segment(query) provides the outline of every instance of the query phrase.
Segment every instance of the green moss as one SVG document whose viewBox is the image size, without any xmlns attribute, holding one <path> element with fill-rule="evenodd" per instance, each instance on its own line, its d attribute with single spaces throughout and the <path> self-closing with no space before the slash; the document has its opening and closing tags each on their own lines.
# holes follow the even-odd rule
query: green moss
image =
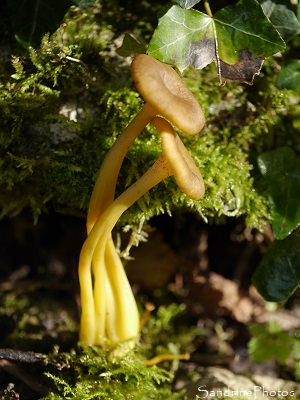
<svg viewBox="0 0 300 400">
<path fill-rule="evenodd" d="M 12 62 L 13 72 L 1 77 L 0 92 L 0 110 L 3 120 L 0 129 L 0 201 L 1 215 L 15 215 L 28 206 L 32 209 L 35 218 L 50 207 L 69 214 L 85 215 L 89 199 L 98 170 L 105 155 L 115 139 L 141 107 L 142 101 L 135 89 L 130 77 L 128 61 L 117 56 L 115 40 L 124 32 L 128 30 L 147 40 L 151 35 L 156 23 L 156 12 L 161 5 L 157 3 L 126 1 L 126 9 L 122 9 L 118 1 L 103 1 L 82 10 L 72 7 L 65 19 L 64 23 L 52 37 L 45 36 L 39 49 L 31 49 L 27 58 L 13 57 Z M 188 70 L 183 78 L 203 107 L 206 117 L 206 128 L 196 137 L 183 139 L 204 176 L 207 190 L 204 199 L 198 202 L 190 201 L 180 192 L 172 177 L 159 185 L 137 202 L 121 219 L 120 224 L 132 224 L 164 212 L 170 213 L 177 209 L 193 211 L 205 219 L 222 219 L 228 216 L 244 216 L 248 225 L 260 227 L 269 219 L 267 200 L 260 185 L 260 175 L 256 165 L 257 154 L 286 143 L 299 150 L 299 97 L 294 94 L 276 89 L 274 85 L 274 72 L 278 62 L 272 58 L 266 62 L 261 77 L 256 77 L 253 87 L 232 82 L 220 87 L 215 66 L 210 66 L 201 71 Z M 158 135 L 149 126 L 141 135 L 130 150 L 122 168 L 117 188 L 117 195 L 146 171 L 159 155 L 160 145 Z"/>
<path fill-rule="evenodd" d="M 46 384 L 48 388 L 53 386 L 51 393 L 44 399 L 90 399 L 94 398 L 114 400 L 125 399 L 151 399 L 172 400 L 185 398 L 183 390 L 173 393 L 172 384 L 179 367 L 179 360 L 166 361 L 154 366 L 146 366 L 143 362 L 159 354 L 176 354 L 194 351 L 193 341 L 200 331 L 186 322 L 185 307 L 174 303 L 158 307 L 150 316 L 141 333 L 141 340 L 136 343 L 134 347 L 127 342 L 120 343 L 114 348 L 81 345 L 77 345 L 78 325 L 77 312 L 71 299 L 66 298 L 55 298 L 55 292 L 45 289 L 30 292 L 8 292 L 3 295 L 0 302 L 0 318 L 14 319 L 15 324 L 7 323 L 7 332 L 1 332 L 3 336 L 2 343 L 4 347 L 35 351 L 43 354 L 43 370 L 49 379 Z M 41 364 L 35 368 L 32 364 L 32 375 L 39 376 Z M 53 351 L 49 350 L 55 342 Z M 161 299 L 157 298 L 155 302 L 159 303 Z"/>
<path fill-rule="evenodd" d="M 119 343 L 114 349 L 79 345 L 76 349 L 66 353 L 61 353 L 58 348 L 47 359 L 47 364 L 59 367 L 60 371 L 45 374 L 54 380 L 57 388 L 43 400 L 70 399 L 107 399 L 111 400 L 128 399 L 140 400 L 145 399 L 172 400 L 185 398 L 183 391 L 172 393 L 171 384 L 178 367 L 178 361 L 166 362 L 161 366 L 146 366 L 143 361 L 153 356 L 153 350 L 159 353 L 177 354 L 182 347 L 187 348 L 187 343 L 190 344 L 196 333 L 192 330 L 187 335 L 183 339 L 183 334 L 176 334 L 173 323 L 175 316 L 183 312 L 183 307 L 173 304 L 159 308 L 155 317 L 151 316 L 146 326 L 142 339 L 143 344 L 138 344 L 133 348 L 127 342 Z M 173 343 L 169 343 L 172 336 Z"/>
<path fill-rule="evenodd" d="M 72 366 L 73 371 L 69 371 L 61 374 L 61 377 L 50 374 L 46 375 L 53 379 L 59 389 L 43 399 L 45 400 L 60 399 L 80 399 L 84 400 L 97 398 L 113 400 L 122 399 L 135 399 L 139 400 L 152 398 L 164 400 L 183 399 L 183 393 L 172 393 L 170 386 L 170 382 L 172 375 L 164 369 L 156 366 L 150 367 L 145 366 L 137 350 L 133 351 L 125 348 L 125 343 L 120 347 L 120 351 L 126 351 L 125 355 L 121 357 L 114 356 L 113 353 L 108 351 L 103 348 L 89 347 L 80 347 L 75 351 L 65 354 L 59 356 L 60 362 L 64 365 Z"/>
</svg>

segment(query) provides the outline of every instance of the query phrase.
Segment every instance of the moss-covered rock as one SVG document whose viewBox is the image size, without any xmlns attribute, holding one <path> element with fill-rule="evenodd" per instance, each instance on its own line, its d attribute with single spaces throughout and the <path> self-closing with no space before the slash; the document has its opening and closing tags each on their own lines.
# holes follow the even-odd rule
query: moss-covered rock
<svg viewBox="0 0 300 400">
<path fill-rule="evenodd" d="M 66 16 L 64 22 L 52 36 L 45 35 L 39 49 L 30 49 L 24 58 L 14 52 L 11 66 L 1 70 L 0 97 L 1 121 L 0 132 L 0 200 L 1 216 L 18 214 L 23 208 L 30 207 L 35 217 L 51 207 L 68 214 L 85 215 L 96 174 L 106 153 L 118 135 L 141 107 L 142 101 L 135 89 L 130 77 L 128 60 L 118 56 L 115 51 L 123 32 L 130 31 L 148 41 L 156 25 L 156 13 L 160 6 L 158 2 L 144 2 L 140 4 L 100 1 L 94 5 L 81 9 L 72 7 Z M 287 142 L 299 150 L 298 128 L 299 112 L 297 106 L 299 99 L 276 89 L 273 83 L 272 71 L 278 63 L 272 59 L 265 65 L 264 76 L 257 77 L 253 87 L 232 83 L 220 87 L 215 68 L 211 66 L 199 72 L 188 70 L 183 78 L 203 107 L 207 120 L 206 127 L 199 136 L 184 140 L 202 173 L 206 184 L 206 194 L 204 199 L 195 202 L 187 199 L 180 191 L 171 177 L 145 196 L 122 217 L 121 224 L 133 223 L 161 213 L 177 210 L 193 210 L 204 219 L 219 219 L 225 216 L 245 216 L 248 225 L 260 227 L 269 219 L 267 200 L 260 185 L 260 176 L 256 166 L 256 158 L 259 153 Z M 117 188 L 118 195 L 138 177 L 155 161 L 160 151 L 160 143 L 157 135 L 152 128 L 147 128 L 140 136 L 130 150 L 122 168 Z"/>
</svg>

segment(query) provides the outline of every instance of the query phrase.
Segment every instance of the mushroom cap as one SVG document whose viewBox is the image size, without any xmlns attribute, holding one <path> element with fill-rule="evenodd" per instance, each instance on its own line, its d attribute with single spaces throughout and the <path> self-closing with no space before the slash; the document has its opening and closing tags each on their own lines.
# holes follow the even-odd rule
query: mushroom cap
<svg viewBox="0 0 300 400">
<path fill-rule="evenodd" d="M 162 115 L 184 133 L 190 135 L 196 135 L 204 126 L 205 120 L 203 112 L 199 104 L 189 89 L 183 82 L 179 76 L 172 67 L 161 62 L 152 57 L 145 54 L 138 54 L 131 63 L 131 73 L 137 89 L 145 101 L 158 111 L 156 113 Z"/>
<path fill-rule="evenodd" d="M 163 155 L 169 166 L 177 184 L 183 193 L 193 200 L 200 200 L 204 195 L 205 191 L 205 187 L 202 176 L 192 157 L 182 142 L 180 138 L 167 121 L 162 118 L 156 117 L 151 122 L 159 133 L 161 138 Z"/>
</svg>

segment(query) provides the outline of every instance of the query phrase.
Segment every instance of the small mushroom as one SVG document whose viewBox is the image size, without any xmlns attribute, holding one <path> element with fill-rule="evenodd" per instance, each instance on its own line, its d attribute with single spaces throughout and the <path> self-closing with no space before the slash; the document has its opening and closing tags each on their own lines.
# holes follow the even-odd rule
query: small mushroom
<svg viewBox="0 0 300 400">
<path fill-rule="evenodd" d="M 110 279 L 115 282 L 114 288 L 110 288 L 113 292 L 112 299 L 118 293 L 123 295 L 123 303 L 113 304 L 113 317 L 117 316 L 118 330 L 114 332 L 114 341 L 129 339 L 139 334 L 136 307 L 132 293 L 125 284 L 124 277 L 118 280 L 118 273 L 120 265 L 116 269 L 107 259 L 107 248 L 112 229 L 122 214 L 143 195 L 157 184 L 168 177 L 173 175 L 180 189 L 192 199 L 197 200 L 203 196 L 205 191 L 202 177 L 193 160 L 169 122 L 156 116 L 152 122 L 159 133 L 162 140 L 162 152 L 156 162 L 150 167 L 148 171 L 106 208 L 98 218 L 84 244 L 81 251 L 79 263 L 79 274 L 81 293 L 87 297 L 85 293 L 86 278 L 90 270 L 91 262 L 93 267 L 95 281 L 94 290 L 94 302 L 82 303 L 81 327 L 80 340 L 88 344 L 99 343 L 103 340 L 105 321 L 105 314 L 110 314 L 110 305 L 105 299 L 105 276 L 110 274 Z M 86 308 L 92 303 L 91 309 Z"/>
<path fill-rule="evenodd" d="M 87 231 L 89 235 L 97 220 L 104 212 L 109 205 L 113 202 L 116 183 L 120 168 L 128 150 L 136 138 L 149 122 L 158 114 L 163 115 L 186 134 L 194 135 L 204 127 L 204 116 L 201 108 L 190 91 L 171 67 L 164 64 L 147 55 L 137 55 L 132 63 L 131 72 L 134 80 L 146 103 L 119 137 L 108 153 L 100 169 L 90 201 L 87 219 Z M 100 271 L 94 271 L 99 268 L 93 267 L 94 274 L 98 277 L 96 285 L 100 285 L 98 289 L 94 288 L 94 292 L 98 292 L 98 296 L 93 296 L 93 285 L 90 267 L 81 267 L 82 263 L 87 266 L 84 261 L 80 261 L 79 274 L 81 290 L 82 320 L 80 331 L 80 340 L 86 343 L 95 343 L 95 333 L 96 319 L 98 327 L 98 338 L 103 334 L 105 325 L 103 314 L 105 310 L 105 283 L 107 276 L 104 268 Z M 85 261 L 87 253 L 93 254 L 93 265 L 99 266 L 98 260 L 103 256 L 98 256 L 98 247 L 89 250 L 87 244 L 81 258 Z M 94 238 L 88 242 L 93 243 Z"/>
<path fill-rule="evenodd" d="M 202 176 L 197 166 L 179 137 L 175 132 L 167 121 L 161 118 L 157 117 L 153 119 L 152 123 L 159 133 L 162 141 L 163 155 L 170 168 L 170 175 L 173 175 L 181 191 L 193 200 L 200 200 L 204 195 L 205 191 L 205 187 Z"/>
<path fill-rule="evenodd" d="M 172 67 L 165 64 L 146 54 L 139 54 L 133 60 L 131 66 L 131 74 L 138 90 L 146 102 L 142 108 L 112 146 L 105 158 L 99 172 L 90 201 L 87 219 L 87 231 L 89 233 L 98 217 L 113 200 L 117 178 L 123 161 L 128 150 L 136 138 L 151 120 L 157 115 L 163 116 L 184 133 L 188 135 L 196 135 L 204 126 L 204 116 L 203 111 L 191 92 Z"/>
</svg>

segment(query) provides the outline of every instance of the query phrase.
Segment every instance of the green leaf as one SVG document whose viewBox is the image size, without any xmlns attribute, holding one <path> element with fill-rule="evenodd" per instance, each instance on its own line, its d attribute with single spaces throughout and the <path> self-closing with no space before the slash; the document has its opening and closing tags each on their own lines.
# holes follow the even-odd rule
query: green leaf
<svg viewBox="0 0 300 400">
<path fill-rule="evenodd" d="M 280 34 L 283 39 L 286 40 L 296 35 L 300 32 L 300 25 L 298 20 L 294 12 L 288 8 L 286 4 L 277 4 L 279 0 L 261 0 L 260 2 L 263 10 L 266 15 L 274 25 Z"/>
<path fill-rule="evenodd" d="M 127 57 L 133 54 L 138 54 L 145 53 L 146 50 L 146 46 L 136 39 L 133 35 L 126 33 L 125 33 L 122 45 L 116 50 L 117 54 L 123 57 Z"/>
<path fill-rule="evenodd" d="M 300 60 L 292 60 L 289 62 L 284 66 L 282 68 L 278 73 L 277 78 L 275 84 L 279 89 L 290 89 L 296 91 L 299 95 L 300 93 Z"/>
<path fill-rule="evenodd" d="M 252 281 L 258 291 L 266 300 L 270 301 L 279 302 L 285 300 L 291 296 L 299 285 L 300 281 L 300 237 L 294 234 L 281 241 L 274 241 L 260 263 L 252 277 Z"/>
<path fill-rule="evenodd" d="M 272 225 L 274 234 L 277 239 L 282 239 L 289 235 L 292 231 L 298 227 L 300 223 L 300 208 L 299 204 L 300 190 L 300 159 L 296 157 L 294 151 L 288 147 L 281 147 L 281 148 L 261 154 L 258 158 L 258 165 L 264 178 L 266 190 L 269 198 L 272 220 Z"/>
<path fill-rule="evenodd" d="M 248 343 L 248 352 L 251 360 L 257 362 L 261 362 L 270 360 L 275 359 L 280 363 L 278 364 L 284 365 L 291 352 L 294 339 L 287 333 L 282 331 L 279 325 L 276 321 L 271 321 L 269 325 L 255 324 L 250 325 L 249 328 L 250 334 L 253 336 Z"/>
<path fill-rule="evenodd" d="M 168 8 L 159 19 L 158 26 L 149 44 L 148 54 L 166 63 L 174 65 L 182 72 L 190 65 L 197 69 L 201 69 L 213 61 L 217 64 L 218 71 L 221 81 L 228 79 L 252 84 L 254 75 L 259 73 L 264 58 L 284 49 L 285 44 L 276 29 L 263 12 L 262 8 L 256 0 L 241 0 L 235 5 L 226 7 L 218 11 L 212 18 L 205 14 L 193 9 L 184 9 L 176 5 Z"/>
<path fill-rule="evenodd" d="M 175 65 L 181 72 L 191 64 L 197 69 L 201 69 L 210 63 L 215 59 L 214 40 L 214 32 L 211 18 L 205 14 L 193 9 L 187 10 L 175 5 L 169 8 L 159 20 L 158 26 L 153 35 L 148 48 L 148 54 L 166 63 Z M 197 46 L 197 49 L 193 49 Z"/>
<path fill-rule="evenodd" d="M 177 4 L 181 7 L 187 9 L 191 8 L 195 5 L 201 1 L 202 0 L 176 0 Z"/>
<path fill-rule="evenodd" d="M 8 0 L 9 14 L 10 14 L 11 22 L 17 41 L 22 45 L 26 47 L 31 46 L 38 46 L 43 35 L 48 32 L 52 33 L 58 28 L 65 14 L 70 6 L 74 4 L 74 1 L 70 0 Z"/>
</svg>

